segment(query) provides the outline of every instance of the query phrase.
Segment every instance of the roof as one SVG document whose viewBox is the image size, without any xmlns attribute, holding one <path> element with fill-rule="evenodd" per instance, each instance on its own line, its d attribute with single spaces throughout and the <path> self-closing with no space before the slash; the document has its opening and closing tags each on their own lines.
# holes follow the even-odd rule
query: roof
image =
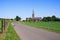
<svg viewBox="0 0 60 40">
<path fill-rule="evenodd" d="M 33 17 L 35 18 L 31 18 L 37 20 L 43 19 L 40 17 Z"/>
</svg>

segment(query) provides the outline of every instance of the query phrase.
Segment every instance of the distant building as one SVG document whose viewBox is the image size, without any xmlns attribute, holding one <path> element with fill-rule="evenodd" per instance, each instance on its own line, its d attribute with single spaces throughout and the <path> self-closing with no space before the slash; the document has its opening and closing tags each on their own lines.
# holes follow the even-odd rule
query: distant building
<svg viewBox="0 0 60 40">
<path fill-rule="evenodd" d="M 34 10 L 32 12 L 32 18 L 34 18 L 35 17 Z"/>
<path fill-rule="evenodd" d="M 40 17 L 35 17 L 34 10 L 32 12 L 32 21 L 41 21 L 42 18 Z"/>
<path fill-rule="evenodd" d="M 26 18 L 26 21 L 36 21 L 37 22 L 42 20 L 42 18 L 40 17 L 35 17 L 34 10 L 32 12 L 32 17 L 28 18 Z"/>
</svg>

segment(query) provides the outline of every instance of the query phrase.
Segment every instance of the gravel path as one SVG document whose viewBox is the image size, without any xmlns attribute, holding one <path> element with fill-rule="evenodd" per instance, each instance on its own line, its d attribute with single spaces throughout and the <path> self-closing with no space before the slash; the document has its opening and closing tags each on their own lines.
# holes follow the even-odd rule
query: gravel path
<svg viewBox="0 0 60 40">
<path fill-rule="evenodd" d="M 13 25 L 15 30 L 21 39 L 22 40 L 60 40 L 60 34 L 59 34 L 52 32 L 47 31 L 42 29 L 39 29 L 27 26 L 27 25 L 20 24 L 16 22 L 14 22 Z"/>
</svg>

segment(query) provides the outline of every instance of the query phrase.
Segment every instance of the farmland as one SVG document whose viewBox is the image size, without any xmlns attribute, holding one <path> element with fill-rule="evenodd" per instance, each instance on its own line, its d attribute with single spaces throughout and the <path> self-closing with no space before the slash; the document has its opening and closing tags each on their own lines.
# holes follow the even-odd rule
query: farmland
<svg viewBox="0 0 60 40">
<path fill-rule="evenodd" d="M 32 27 L 40 28 L 45 29 L 50 31 L 54 31 L 55 32 L 60 33 L 60 22 L 20 22 L 20 23 L 31 26 Z"/>
</svg>

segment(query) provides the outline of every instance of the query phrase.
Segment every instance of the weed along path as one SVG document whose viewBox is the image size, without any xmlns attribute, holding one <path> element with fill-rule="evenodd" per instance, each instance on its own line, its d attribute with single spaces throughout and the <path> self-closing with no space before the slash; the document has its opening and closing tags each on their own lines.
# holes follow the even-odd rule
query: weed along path
<svg viewBox="0 0 60 40">
<path fill-rule="evenodd" d="M 13 25 L 15 30 L 21 39 L 22 40 L 60 40 L 60 34 L 59 34 L 52 32 L 47 31 L 42 29 L 39 29 L 27 26 L 27 25 L 20 24 L 16 22 L 14 22 Z"/>
</svg>

